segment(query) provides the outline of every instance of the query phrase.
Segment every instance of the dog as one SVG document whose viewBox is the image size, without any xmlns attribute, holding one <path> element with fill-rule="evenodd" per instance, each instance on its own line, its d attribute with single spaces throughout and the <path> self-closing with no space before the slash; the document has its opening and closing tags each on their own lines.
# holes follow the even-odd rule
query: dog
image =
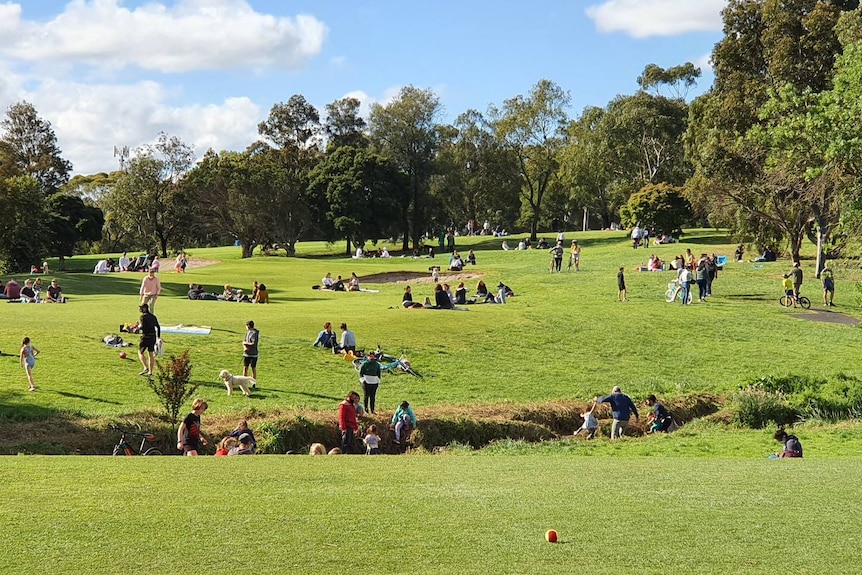
<svg viewBox="0 0 862 575">
<path fill-rule="evenodd" d="M 232 395 L 233 389 L 235 385 L 239 387 L 245 396 L 250 396 L 249 386 L 256 388 L 256 380 L 251 377 L 230 374 L 227 370 L 222 370 L 219 375 L 226 385 L 228 395 Z"/>
</svg>

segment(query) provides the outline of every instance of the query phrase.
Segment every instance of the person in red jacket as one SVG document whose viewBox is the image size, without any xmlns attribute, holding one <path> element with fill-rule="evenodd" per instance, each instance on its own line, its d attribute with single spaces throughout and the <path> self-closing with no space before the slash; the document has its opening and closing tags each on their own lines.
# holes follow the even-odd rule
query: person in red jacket
<svg viewBox="0 0 862 575">
<path fill-rule="evenodd" d="M 360 399 L 360 395 L 355 391 L 350 391 L 344 400 L 339 404 L 338 417 L 339 425 L 342 435 L 342 451 L 346 454 L 352 453 L 355 437 L 358 432 L 357 415 L 356 405 Z"/>
</svg>

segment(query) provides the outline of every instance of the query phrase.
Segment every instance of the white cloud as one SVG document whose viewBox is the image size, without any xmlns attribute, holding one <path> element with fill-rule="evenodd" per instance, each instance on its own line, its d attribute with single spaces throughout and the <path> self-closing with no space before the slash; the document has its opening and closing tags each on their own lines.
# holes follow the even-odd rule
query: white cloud
<svg viewBox="0 0 862 575">
<path fill-rule="evenodd" d="M 312 16 L 280 17 L 257 12 L 244 0 L 178 0 L 175 4 L 149 3 L 131 10 L 123 7 L 122 0 L 72 0 L 63 12 L 48 22 L 20 21 L 20 5 L 7 3 L 0 5 L 0 33 L 4 39 L 0 52 L 22 61 L 85 63 L 100 68 L 119 69 L 131 66 L 171 73 L 201 70 L 266 67 L 299 68 L 307 60 L 321 51 L 327 30 L 324 24 Z"/>
<path fill-rule="evenodd" d="M 718 31 L 722 29 L 721 10 L 727 5 L 727 0 L 607 0 L 602 3 L 589 6 L 586 10 L 587 16 L 593 20 L 598 30 L 602 32 L 616 32 L 620 31 L 637 38 L 643 38 L 653 36 L 669 36 L 698 31 Z"/>
<path fill-rule="evenodd" d="M 712 60 L 711 62 L 712 56 L 711 52 L 703 55 L 693 61 L 694 65 L 701 69 L 703 75 L 705 75 L 713 73 Z"/>
</svg>

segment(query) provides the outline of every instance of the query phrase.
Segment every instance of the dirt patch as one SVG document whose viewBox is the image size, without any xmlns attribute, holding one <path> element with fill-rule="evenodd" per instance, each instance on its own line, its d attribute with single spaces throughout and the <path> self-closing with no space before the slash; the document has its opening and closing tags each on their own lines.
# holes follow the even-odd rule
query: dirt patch
<svg viewBox="0 0 862 575">
<path fill-rule="evenodd" d="M 375 284 L 395 283 L 396 284 L 406 283 L 423 284 L 429 284 L 433 282 L 430 272 L 397 271 L 374 274 L 360 277 L 360 281 Z M 446 272 L 441 270 L 439 273 L 439 282 L 454 283 L 476 279 L 483 277 L 482 274 L 462 272 Z"/>
<path fill-rule="evenodd" d="M 809 313 L 801 314 L 792 314 L 791 317 L 804 320 L 840 324 L 840 325 L 855 326 L 859 324 L 860 320 L 845 314 L 828 310 L 813 310 Z"/>
<path fill-rule="evenodd" d="M 219 264 L 221 261 L 213 260 L 207 260 L 200 258 L 195 258 L 193 257 L 188 259 L 186 269 L 192 269 L 204 267 Z"/>
</svg>

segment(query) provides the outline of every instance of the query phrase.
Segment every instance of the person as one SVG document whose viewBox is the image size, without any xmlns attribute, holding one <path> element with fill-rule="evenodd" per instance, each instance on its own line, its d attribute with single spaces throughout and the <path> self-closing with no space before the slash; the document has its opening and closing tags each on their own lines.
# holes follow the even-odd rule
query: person
<svg viewBox="0 0 862 575">
<path fill-rule="evenodd" d="M 24 287 L 20 291 L 20 301 L 23 303 L 39 303 L 39 299 L 37 293 L 33 287 L 33 281 L 30 279 L 26 279 Z"/>
<path fill-rule="evenodd" d="M 322 331 L 318 334 L 317 338 L 313 344 L 314 347 L 322 346 L 323 348 L 330 349 L 336 345 L 337 337 L 332 328 L 331 322 L 325 322 Z"/>
<path fill-rule="evenodd" d="M 355 391 L 350 391 L 343 401 L 339 404 L 338 417 L 339 428 L 342 435 L 342 451 L 348 454 L 352 452 L 355 436 L 358 431 L 356 405 L 360 398 L 359 394 Z"/>
<path fill-rule="evenodd" d="M 327 273 L 322 280 L 323 289 L 333 289 L 334 283 L 331 272 L 327 272 Z"/>
<path fill-rule="evenodd" d="M 577 241 L 578 240 L 572 240 L 570 251 L 570 261 L 568 267 L 569 270 L 574 266 L 577 273 L 579 270 L 579 264 L 581 249 Z"/>
<path fill-rule="evenodd" d="M 736 262 L 742 262 L 744 258 L 745 247 L 743 244 L 739 244 L 734 253 L 734 257 Z"/>
<path fill-rule="evenodd" d="M 106 274 L 110 272 L 108 265 L 107 260 L 103 259 L 98 261 L 94 267 L 93 274 Z"/>
<path fill-rule="evenodd" d="M 561 267 L 564 251 L 562 241 L 558 240 L 555 246 L 548 251 L 553 255 L 551 271 L 561 272 Z"/>
<path fill-rule="evenodd" d="M 139 321 L 139 328 L 141 336 L 138 353 L 139 359 L 144 369 L 138 375 L 147 376 L 153 375 L 154 371 L 155 355 L 156 342 L 161 341 L 161 336 L 160 325 L 157 318 L 150 310 L 148 304 L 144 303 L 139 306 L 141 314 Z M 147 353 L 148 357 L 144 355 Z"/>
<path fill-rule="evenodd" d="M 798 299 L 803 281 L 803 273 L 800 266 L 800 264 L 798 261 L 793 263 L 793 267 L 789 275 L 791 276 L 794 292 L 794 296 Z"/>
<path fill-rule="evenodd" d="M 252 436 L 248 433 L 242 433 L 238 439 L 238 445 L 230 449 L 227 456 L 244 455 L 253 455 L 254 453 L 253 441 Z"/>
<path fill-rule="evenodd" d="M 375 413 L 376 399 L 376 395 L 381 379 L 381 367 L 377 359 L 376 353 L 372 351 L 368 353 L 366 361 L 360 366 L 359 378 L 362 385 L 364 396 L 363 402 L 364 410 L 373 414 Z"/>
<path fill-rule="evenodd" d="M 353 271 L 351 277 L 348 283 L 348 291 L 360 291 L 359 279 Z"/>
<path fill-rule="evenodd" d="M 253 298 L 253 303 L 268 304 L 269 302 L 269 294 L 265 284 L 259 284 L 256 292 Z"/>
<path fill-rule="evenodd" d="M 377 426 L 372 424 L 367 430 L 366 435 L 363 441 L 366 447 L 366 455 L 378 455 L 381 453 L 379 448 L 380 442 L 380 438 L 377 432 Z"/>
<path fill-rule="evenodd" d="M 549 245 L 547 241 L 543 238 L 539 238 L 539 240 L 536 247 L 541 250 L 549 249 Z"/>
<path fill-rule="evenodd" d="M 692 278 L 692 273 L 689 266 L 685 266 L 679 273 L 678 278 L 682 293 L 682 305 L 688 305 L 690 300 L 690 294 Z"/>
<path fill-rule="evenodd" d="M 249 445 L 252 453 L 254 453 L 257 447 L 257 443 L 253 431 L 249 428 L 247 420 L 242 419 L 230 434 L 229 436 L 239 439 L 239 442 L 242 443 L 243 435 L 247 435 L 249 440 Z"/>
<path fill-rule="evenodd" d="M 471 249 L 468 254 L 467 260 L 469 264 L 475 266 L 476 264 L 476 257 L 474 252 L 475 251 Z"/>
<path fill-rule="evenodd" d="M 384 246 L 381 253 L 380 257 L 383 258 L 391 258 L 391 255 L 388 249 L 388 247 Z"/>
<path fill-rule="evenodd" d="M 148 305 L 148 308 L 151 313 L 155 313 L 155 303 L 161 292 L 161 284 L 159 278 L 155 275 L 155 271 L 151 267 L 142 281 L 139 291 L 141 298 L 140 303 Z"/>
<path fill-rule="evenodd" d="M 404 438 L 410 431 L 418 427 L 415 414 L 411 406 L 407 401 L 403 401 L 398 408 L 392 418 L 391 423 L 394 427 L 395 435 L 394 443 L 400 444 L 403 436 Z"/>
<path fill-rule="evenodd" d="M 665 406 L 659 402 L 654 394 L 650 394 L 645 402 L 652 410 L 648 418 L 648 423 L 652 425 L 647 433 L 662 432 L 668 432 L 673 424 L 673 418 Z"/>
<path fill-rule="evenodd" d="M 823 289 L 823 297 L 824 305 L 829 307 L 834 306 L 833 300 L 834 296 L 834 279 L 832 270 L 825 264 L 821 272 L 821 278 Z"/>
<path fill-rule="evenodd" d="M 202 446 L 206 446 L 208 441 L 201 428 L 201 415 L 208 409 L 208 403 L 201 398 L 197 398 L 193 401 L 192 408 L 192 412 L 185 417 L 177 432 L 177 447 L 184 455 L 191 456 L 198 456 Z"/>
<path fill-rule="evenodd" d="M 52 279 L 47 291 L 47 296 L 44 301 L 47 303 L 65 303 L 66 299 L 63 295 L 62 289 L 59 284 L 56 278 Z"/>
<path fill-rule="evenodd" d="M 510 249 L 510 247 L 508 245 L 506 240 L 503 240 L 501 246 L 504 251 L 509 251 Z"/>
<path fill-rule="evenodd" d="M 340 328 L 342 333 L 341 336 L 340 344 L 333 347 L 333 353 L 344 352 L 355 352 L 356 348 L 356 340 L 355 335 L 348 327 L 346 323 L 341 323 Z"/>
<path fill-rule="evenodd" d="M 450 297 L 444 289 L 442 284 L 438 283 L 435 287 L 435 302 L 434 309 L 453 309 L 452 301 Z"/>
<path fill-rule="evenodd" d="M 14 278 L 10 278 L 5 287 L 4 292 L 7 300 L 16 300 L 20 299 L 20 286 Z"/>
<path fill-rule="evenodd" d="M 257 380 L 257 367 L 259 352 L 259 331 L 255 327 L 254 320 L 248 320 L 246 323 L 247 330 L 243 342 L 243 376 L 248 376 L 249 367 L 252 373 L 252 379 Z M 256 390 L 256 382 L 251 386 Z"/>
<path fill-rule="evenodd" d="M 497 285 L 498 289 L 497 294 L 494 300 L 494 303 L 501 304 L 506 304 L 506 300 L 509 293 L 506 286 L 501 282 Z"/>
<path fill-rule="evenodd" d="M 755 262 L 773 262 L 777 260 L 777 255 L 770 247 L 766 247 L 763 252 L 761 256 L 758 257 L 753 260 Z"/>
<path fill-rule="evenodd" d="M 160 271 L 160 262 L 159 257 L 157 254 L 153 254 L 149 269 L 149 270 L 153 271 L 157 273 Z"/>
<path fill-rule="evenodd" d="M 708 296 L 708 288 L 707 286 L 709 273 L 706 254 L 703 254 L 698 262 L 695 274 L 695 277 L 699 292 L 698 296 L 700 302 L 704 302 Z"/>
<path fill-rule="evenodd" d="M 620 267 L 617 275 L 618 279 L 618 301 L 623 302 L 627 302 L 627 292 L 624 274 L 624 267 Z"/>
<path fill-rule="evenodd" d="M 183 258 L 182 253 L 180 253 L 176 256 L 174 264 L 174 269 L 175 273 L 181 273 L 183 272 L 183 268 L 182 264 Z"/>
<path fill-rule="evenodd" d="M 695 269 L 695 258 L 690 248 L 686 248 L 685 261 L 686 266 L 689 266 L 692 271 Z"/>
<path fill-rule="evenodd" d="M 454 309 L 454 296 L 448 283 L 443 283 L 443 290 L 449 298 L 451 304 Z"/>
<path fill-rule="evenodd" d="M 611 405 L 613 420 L 611 430 L 611 439 L 618 439 L 623 437 L 626 428 L 628 427 L 632 413 L 637 421 L 640 417 L 637 408 L 631 398 L 622 392 L 619 386 L 614 386 L 611 394 L 603 398 L 593 398 L 598 403 L 607 403 Z"/>
<path fill-rule="evenodd" d="M 791 302 L 794 308 L 796 306 L 796 300 L 794 294 L 793 283 L 791 279 L 789 274 L 784 274 L 782 281 L 782 288 L 786 297 L 785 300 L 785 307 L 790 307 Z"/>
<path fill-rule="evenodd" d="M 36 362 L 36 356 L 40 355 L 40 350 L 34 346 L 33 346 L 29 337 L 23 337 L 22 346 L 20 351 L 19 358 L 21 367 L 25 370 L 28 380 L 30 391 L 35 391 L 36 389 L 32 372 Z"/>
<path fill-rule="evenodd" d="M 356 249 L 353 259 L 362 259 L 364 255 L 364 254 L 363 250 L 361 246 L 357 246 Z"/>
<path fill-rule="evenodd" d="M 236 437 L 228 436 L 222 439 L 217 445 L 215 456 L 218 457 L 227 456 L 230 450 L 237 446 L 240 443 Z"/>
<path fill-rule="evenodd" d="M 523 240 L 524 239 L 520 240 L 516 249 L 519 251 L 523 251 L 527 250 L 527 246 L 525 241 Z"/>
<path fill-rule="evenodd" d="M 459 282 L 455 292 L 454 299 L 454 303 L 460 305 L 465 305 L 467 302 L 466 293 L 467 295 L 467 290 L 463 282 Z"/>
<path fill-rule="evenodd" d="M 333 448 L 327 452 L 327 455 L 340 455 L 344 453 L 345 453 L 342 449 L 338 447 Z"/>
<path fill-rule="evenodd" d="M 341 275 L 338 275 L 336 280 L 333 284 L 331 289 L 334 291 L 346 291 L 346 288 Z"/>
<path fill-rule="evenodd" d="M 599 426 L 598 420 L 595 416 L 595 410 L 597 406 L 597 402 L 593 402 L 589 409 L 582 414 L 583 422 L 582 426 L 574 432 L 574 436 L 578 436 L 581 431 L 587 431 L 587 439 L 593 439 L 595 436 Z"/>
<path fill-rule="evenodd" d="M 803 458 L 803 448 L 801 442 L 795 435 L 789 434 L 782 428 L 779 428 L 774 435 L 774 439 L 778 442 L 784 444 L 784 450 L 775 455 L 780 458 Z"/>
<path fill-rule="evenodd" d="M 476 290 L 476 301 L 483 301 L 487 299 L 488 295 L 488 290 L 484 281 L 480 279 L 477 284 Z"/>
<path fill-rule="evenodd" d="M 412 292 L 412 288 L 407 284 L 404 289 L 404 293 L 402 297 L 402 306 L 408 309 L 419 308 L 423 307 L 421 303 L 413 301 Z"/>
<path fill-rule="evenodd" d="M 631 237 L 633 248 L 636 249 L 638 248 L 642 237 L 642 231 L 638 223 L 634 228 L 631 233 Z"/>
<path fill-rule="evenodd" d="M 309 455 L 326 455 L 327 451 L 324 445 L 320 443 L 312 443 L 309 450 Z"/>
<path fill-rule="evenodd" d="M 674 260 L 670 264 L 670 269 L 679 272 L 684 266 L 684 260 L 681 254 L 676 256 Z"/>
<path fill-rule="evenodd" d="M 452 252 L 450 259 L 450 268 L 449 266 L 450 271 L 462 271 L 464 264 L 462 259 L 460 255 L 457 250 Z"/>
</svg>

